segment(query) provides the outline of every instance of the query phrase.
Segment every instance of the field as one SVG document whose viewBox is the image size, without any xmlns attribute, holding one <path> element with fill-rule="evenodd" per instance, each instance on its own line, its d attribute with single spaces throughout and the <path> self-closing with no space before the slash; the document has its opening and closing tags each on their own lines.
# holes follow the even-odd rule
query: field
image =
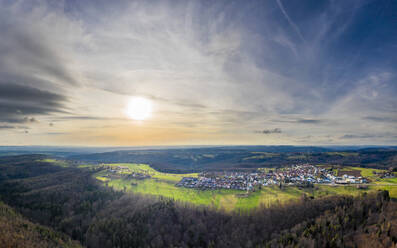
<svg viewBox="0 0 397 248">
<path fill-rule="evenodd" d="M 373 182 L 371 183 L 379 184 L 383 184 L 381 185 L 388 184 L 397 184 L 397 177 L 395 178 L 379 178 L 376 174 L 375 176 L 374 172 L 378 173 L 386 170 L 375 169 L 371 168 L 351 167 L 343 167 L 343 170 L 358 170 L 361 172 L 361 176 L 365 177 L 371 180 Z M 395 172 L 394 174 L 397 176 L 397 175 Z"/>
<path fill-rule="evenodd" d="M 69 167 L 70 165 L 69 163 L 63 160 L 59 160 L 48 158 L 40 160 L 37 161 L 41 162 L 50 163 L 57 166 L 64 167 Z"/>
<path fill-rule="evenodd" d="M 133 172 L 152 175 L 150 179 L 123 179 L 121 178 L 111 179 L 105 176 L 106 172 L 102 171 L 96 174 L 96 178 L 108 186 L 117 190 L 121 190 L 150 195 L 172 198 L 178 201 L 191 203 L 197 205 L 204 205 L 219 209 L 223 209 L 227 211 L 247 211 L 260 205 L 269 206 L 276 203 L 300 199 L 303 195 L 317 197 L 339 194 L 350 195 L 357 195 L 362 193 L 382 189 L 388 189 L 392 198 L 397 198 L 397 185 L 388 185 L 386 184 L 397 183 L 397 178 L 387 179 L 379 179 L 372 173 L 373 169 L 350 167 L 342 168 L 345 170 L 359 170 L 363 176 L 369 177 L 377 184 L 371 184 L 365 189 L 358 189 L 357 186 L 339 186 L 315 185 L 314 188 L 299 188 L 295 186 L 287 186 L 280 188 L 276 186 L 268 186 L 254 192 L 247 194 L 243 191 L 222 189 L 216 190 L 202 190 L 177 187 L 175 185 L 178 181 L 184 177 L 197 177 L 197 173 L 187 174 L 178 174 L 162 173 L 155 170 L 148 165 L 142 164 L 108 164 L 105 166 L 126 166 Z"/>
<path fill-rule="evenodd" d="M 159 172 L 149 166 L 150 165 L 144 164 L 134 164 L 120 163 L 118 164 L 106 164 L 106 166 L 115 167 L 122 166 L 127 167 L 129 168 L 131 172 L 146 174 L 150 175 L 152 179 L 156 179 L 167 182 L 171 183 L 175 183 L 179 181 L 184 177 L 197 177 L 198 173 L 184 174 L 177 174 L 165 173 Z"/>
</svg>

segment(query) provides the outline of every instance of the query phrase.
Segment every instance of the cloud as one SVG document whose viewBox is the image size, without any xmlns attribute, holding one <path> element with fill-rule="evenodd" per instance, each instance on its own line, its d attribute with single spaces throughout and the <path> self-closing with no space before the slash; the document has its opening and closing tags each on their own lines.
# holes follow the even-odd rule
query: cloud
<svg viewBox="0 0 397 248">
<path fill-rule="evenodd" d="M 82 116 L 77 115 L 73 116 L 58 116 L 53 118 L 54 121 L 65 120 L 111 120 L 115 121 L 116 120 L 120 121 L 125 120 L 129 120 L 126 118 L 116 118 L 112 117 L 94 116 Z"/>
<path fill-rule="evenodd" d="M 0 125 L 0 129 L 5 129 L 3 130 L 8 129 L 28 129 L 30 128 L 26 126 L 22 126 L 6 125 Z"/>
<path fill-rule="evenodd" d="M 65 28 L 76 27 L 72 21 L 66 20 L 61 13 L 56 14 L 54 10 L 44 1 L 39 1 L 32 5 L 24 1 L 10 3 L 0 2 L 0 32 L 2 36 L 0 42 L 0 123 L 21 123 L 29 124 L 38 123 L 38 116 L 69 112 L 68 99 L 66 92 L 69 87 L 77 87 L 78 83 L 75 75 L 72 71 L 70 57 L 74 54 L 71 50 L 70 37 L 65 36 Z M 66 32 L 70 35 L 70 31 Z"/>
<path fill-rule="evenodd" d="M 397 117 L 387 117 L 371 116 L 367 116 L 362 118 L 365 120 L 369 120 L 377 122 L 389 122 L 393 123 L 397 122 Z"/>
<path fill-rule="evenodd" d="M 31 115 L 47 115 L 58 112 L 59 113 L 66 112 L 65 104 L 68 100 L 65 96 L 47 91 L 24 85 L 21 85 L 13 83 L 8 83 L 0 81 L 0 122 L 13 123 L 31 123 L 38 122 L 36 118 Z"/>
<path fill-rule="evenodd" d="M 300 119 L 296 120 L 297 123 L 310 124 L 316 124 L 325 122 L 323 120 L 315 119 Z"/>
<path fill-rule="evenodd" d="M 330 121 L 329 120 L 321 119 L 316 119 L 298 118 L 284 118 L 286 119 L 281 119 L 271 120 L 274 122 L 287 123 L 291 123 L 308 124 L 318 124 L 322 123 L 325 124 L 329 124 Z"/>
<path fill-rule="evenodd" d="M 281 1 L 282 0 L 277 0 L 277 3 L 281 11 L 287 20 L 288 22 L 298 35 L 300 39 L 304 42 L 306 42 L 304 38 L 301 33 L 301 32 L 299 28 L 291 19 L 287 13 Z"/>
<path fill-rule="evenodd" d="M 360 135 L 350 134 L 346 134 L 342 136 L 341 135 L 340 139 L 361 139 L 372 138 L 375 136 L 373 135 Z"/>
<path fill-rule="evenodd" d="M 15 83 L 19 83 L 32 84 L 32 81 L 41 83 L 48 82 L 62 84 L 64 83 L 74 85 L 78 84 L 67 64 L 67 57 L 64 45 L 72 36 L 66 37 L 61 33 L 67 28 L 73 28 L 73 22 L 64 19 L 62 14 L 59 15 L 44 2 L 39 3 L 32 8 L 27 2 L 21 1 L 10 5 L 2 4 L 0 11 L 0 30 L 2 34 L 2 38 L 0 41 L 0 56 L 3 58 L 0 61 L 0 73 L 3 81 L 17 81 Z M 20 16 L 22 9 L 34 11 L 30 13 Z M 58 39 L 56 35 L 59 35 Z"/>
<path fill-rule="evenodd" d="M 46 135 L 54 135 L 52 136 L 63 135 L 68 134 L 70 133 L 64 132 L 47 132 Z"/>
<path fill-rule="evenodd" d="M 32 117 L 24 117 L 24 119 L 23 119 L 25 123 L 37 123 L 38 121 L 36 118 Z"/>
<path fill-rule="evenodd" d="M 389 132 L 388 133 L 378 134 L 346 134 L 340 137 L 340 139 L 367 139 L 384 138 L 391 138 L 393 139 L 397 137 L 397 135 Z"/>
<path fill-rule="evenodd" d="M 0 125 L 0 129 L 15 129 L 16 127 L 15 126 L 7 125 Z"/>
<path fill-rule="evenodd" d="M 268 129 L 267 131 L 267 129 L 259 131 L 255 131 L 255 133 L 265 134 L 269 134 L 282 133 L 281 129 L 279 128 L 276 128 L 272 129 Z"/>
</svg>

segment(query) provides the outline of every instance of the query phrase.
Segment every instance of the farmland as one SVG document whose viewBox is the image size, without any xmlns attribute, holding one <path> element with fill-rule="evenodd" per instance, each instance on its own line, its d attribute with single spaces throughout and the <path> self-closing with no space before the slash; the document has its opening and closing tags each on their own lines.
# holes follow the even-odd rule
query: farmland
<svg viewBox="0 0 397 248">
<path fill-rule="evenodd" d="M 314 185 L 314 187 L 308 187 L 284 186 L 280 188 L 279 186 L 266 186 L 249 193 L 239 190 L 224 189 L 206 190 L 178 187 L 174 185 L 184 177 L 197 177 L 198 173 L 181 174 L 163 173 L 156 170 L 145 164 L 105 164 L 109 168 L 128 168 L 130 172 L 150 175 L 150 178 L 144 179 L 127 178 L 127 177 L 114 178 L 107 176 L 106 169 L 95 174 L 95 177 L 106 185 L 117 190 L 169 198 L 182 202 L 197 205 L 203 205 L 218 209 L 223 209 L 227 211 L 235 211 L 233 210 L 245 211 L 252 209 L 260 205 L 269 206 L 279 203 L 296 200 L 304 196 L 309 197 L 320 197 L 339 194 L 348 195 L 358 195 L 364 192 L 375 191 L 381 189 L 388 189 L 392 198 L 397 198 L 397 191 L 396 178 L 382 179 L 378 178 L 373 174 L 373 170 L 379 172 L 379 170 L 365 168 L 351 167 L 342 168 L 345 170 L 360 170 L 361 175 L 368 177 L 374 182 L 362 189 L 358 189 L 357 186 L 345 185 L 329 186 L 331 185 Z M 120 172 L 126 174 L 128 172 Z"/>
</svg>

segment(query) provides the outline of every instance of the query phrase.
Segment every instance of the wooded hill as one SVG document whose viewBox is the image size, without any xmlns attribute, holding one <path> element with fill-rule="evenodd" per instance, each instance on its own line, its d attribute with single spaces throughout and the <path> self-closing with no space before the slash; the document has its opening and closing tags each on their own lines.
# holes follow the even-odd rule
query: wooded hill
<svg viewBox="0 0 397 248">
<path fill-rule="evenodd" d="M 354 150 L 336 150 L 317 147 L 270 146 L 251 146 L 246 147 L 229 147 L 207 148 L 183 149 L 143 150 L 120 151 L 72 156 L 68 158 L 85 162 L 102 163 L 112 163 L 116 162 L 129 163 L 144 163 L 149 164 L 154 168 L 159 171 L 171 173 L 184 173 L 214 170 L 224 170 L 240 168 L 283 167 L 290 165 L 306 163 L 313 164 L 338 165 L 349 166 L 369 167 L 383 169 L 388 169 L 391 167 L 397 167 L 397 149 L 393 147 L 385 148 L 370 148 Z"/>
<path fill-rule="evenodd" d="M 0 241 L 1 247 L 9 247 L 32 248 L 53 248 L 57 247 L 74 248 L 79 248 L 82 246 L 76 241 L 72 241 L 69 236 L 62 233 L 56 232 L 50 228 L 35 224 L 27 220 L 13 209 L 2 202 L 0 202 Z"/>
</svg>

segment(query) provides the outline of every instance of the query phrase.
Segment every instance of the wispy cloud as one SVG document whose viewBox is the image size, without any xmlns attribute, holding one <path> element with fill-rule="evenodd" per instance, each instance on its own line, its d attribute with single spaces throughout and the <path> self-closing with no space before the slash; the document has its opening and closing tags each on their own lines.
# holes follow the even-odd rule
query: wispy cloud
<svg viewBox="0 0 397 248">
<path fill-rule="evenodd" d="M 0 125 L 0 129 L 12 129 L 17 128 L 15 126 L 7 125 Z"/>
<path fill-rule="evenodd" d="M 396 123 L 397 121 L 397 117 L 393 116 L 389 117 L 371 116 L 366 116 L 362 118 L 365 120 L 369 120 L 379 122 L 387 122 Z"/>
<path fill-rule="evenodd" d="M 8 125 L 0 125 L 0 129 L 23 129 L 25 130 L 30 128 L 26 126 L 22 126 Z"/>
<path fill-rule="evenodd" d="M 287 13 L 281 1 L 282 0 L 277 0 L 277 3 L 281 11 L 287 20 L 288 22 L 297 34 L 302 41 L 305 42 L 306 42 L 299 28 L 296 24 L 297 23 L 293 22 Z"/>
<path fill-rule="evenodd" d="M 390 133 L 376 134 L 372 134 L 366 133 L 368 134 L 346 134 L 340 137 L 340 139 L 368 139 L 385 138 L 390 138 L 394 139 L 397 138 L 397 135 Z"/>
<path fill-rule="evenodd" d="M 259 131 L 255 131 L 255 133 L 266 134 L 273 134 L 278 133 L 276 134 L 282 133 L 282 132 L 280 128 L 276 128 L 272 129 L 267 129 Z"/>
<path fill-rule="evenodd" d="M 330 120 L 324 119 L 316 119 L 298 118 L 283 118 L 285 119 L 281 119 L 271 120 L 274 122 L 287 123 L 291 123 L 308 124 L 330 124 Z"/>
</svg>

